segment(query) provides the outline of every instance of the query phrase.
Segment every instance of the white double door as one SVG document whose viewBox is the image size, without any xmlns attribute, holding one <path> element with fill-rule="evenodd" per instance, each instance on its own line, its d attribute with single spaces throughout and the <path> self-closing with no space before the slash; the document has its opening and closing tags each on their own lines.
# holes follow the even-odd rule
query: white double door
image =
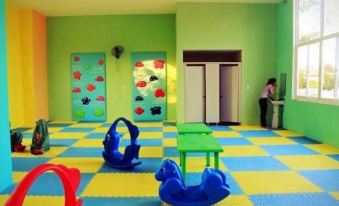
<svg viewBox="0 0 339 206">
<path fill-rule="evenodd" d="M 213 62 L 214 63 L 196 64 L 185 64 L 185 122 L 205 122 L 209 123 L 230 122 L 240 122 L 240 72 L 239 65 L 226 65 Z"/>
</svg>

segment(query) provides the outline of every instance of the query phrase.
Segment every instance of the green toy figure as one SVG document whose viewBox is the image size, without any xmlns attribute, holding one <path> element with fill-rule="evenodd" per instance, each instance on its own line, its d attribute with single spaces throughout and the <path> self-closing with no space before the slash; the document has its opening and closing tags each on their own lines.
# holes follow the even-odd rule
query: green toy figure
<svg viewBox="0 0 339 206">
<path fill-rule="evenodd" d="M 30 150 L 32 154 L 37 155 L 43 154 L 44 152 L 49 150 L 50 149 L 50 145 L 48 129 L 48 124 L 45 120 L 41 119 L 36 122 L 36 126 L 34 130 L 32 138 L 32 142 Z"/>
<path fill-rule="evenodd" d="M 19 132 L 11 130 L 10 129 L 11 146 L 11 151 L 14 152 L 24 152 L 26 147 L 27 146 L 23 145 L 22 144 L 23 135 Z"/>
</svg>

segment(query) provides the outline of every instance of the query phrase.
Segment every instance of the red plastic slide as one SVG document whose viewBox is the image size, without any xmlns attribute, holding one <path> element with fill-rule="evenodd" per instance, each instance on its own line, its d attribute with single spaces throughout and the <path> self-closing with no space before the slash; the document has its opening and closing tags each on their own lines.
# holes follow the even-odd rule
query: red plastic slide
<svg viewBox="0 0 339 206">
<path fill-rule="evenodd" d="M 26 194 L 33 183 L 40 175 L 49 170 L 54 171 L 59 177 L 62 181 L 65 193 L 65 206 L 82 206 L 82 199 L 76 199 L 76 191 L 80 183 L 81 175 L 80 171 L 75 168 L 68 168 L 63 165 L 57 165 L 46 163 L 36 167 L 23 178 L 5 204 L 5 206 L 22 206 Z"/>
</svg>

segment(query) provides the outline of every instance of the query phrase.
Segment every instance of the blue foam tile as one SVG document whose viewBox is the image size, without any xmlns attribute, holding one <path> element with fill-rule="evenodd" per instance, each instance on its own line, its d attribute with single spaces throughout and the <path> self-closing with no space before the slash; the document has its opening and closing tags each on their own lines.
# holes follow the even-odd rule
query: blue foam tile
<svg viewBox="0 0 339 206">
<path fill-rule="evenodd" d="M 336 155 L 327 155 L 330 157 L 338 161 L 339 161 L 339 154 L 334 154 Z"/>
<path fill-rule="evenodd" d="M 339 170 L 314 170 L 310 171 L 298 171 L 299 173 L 322 188 L 323 190 L 328 192 L 339 191 Z"/>
<path fill-rule="evenodd" d="M 300 136 L 302 137 L 287 137 L 291 140 L 297 142 L 295 143 L 304 144 L 319 144 L 321 143 L 317 141 L 312 139 L 305 136 Z"/>
<path fill-rule="evenodd" d="M 176 138 L 178 134 L 178 132 L 164 132 L 164 138 Z"/>
<path fill-rule="evenodd" d="M 256 195 L 251 195 L 249 196 L 250 200 L 254 203 L 255 206 L 337 206 L 339 205 L 339 201 L 335 200 L 333 197 L 326 193 L 301 193 L 297 194 L 278 194 Z"/>
<path fill-rule="evenodd" d="M 53 147 L 66 147 L 66 146 L 68 147 L 72 145 L 79 140 L 77 139 L 50 139 L 50 146 Z"/>
<path fill-rule="evenodd" d="M 105 133 L 91 133 L 86 136 L 85 137 L 85 138 L 92 139 L 104 139 L 106 135 L 106 131 Z"/>
<path fill-rule="evenodd" d="M 48 123 L 48 127 L 68 127 L 72 125 L 72 123 Z"/>
<path fill-rule="evenodd" d="M 23 137 L 24 138 L 32 138 L 33 134 L 32 132 L 24 132 L 22 133 Z"/>
<path fill-rule="evenodd" d="M 138 139 L 137 142 L 142 146 L 140 147 L 157 146 L 162 146 L 162 140 L 160 139 Z M 128 139 L 124 139 L 120 141 L 120 146 L 123 146 L 124 147 L 130 144 L 131 141 Z"/>
<path fill-rule="evenodd" d="M 102 157 L 103 148 L 87 148 L 81 147 L 83 148 L 69 148 L 59 155 L 59 157 Z"/>
<path fill-rule="evenodd" d="M 75 128 L 67 127 L 69 128 L 65 128 L 58 132 L 90 132 L 94 130 L 94 128 Z"/>
<path fill-rule="evenodd" d="M 164 147 L 163 151 L 164 155 L 164 157 L 178 157 L 179 155 L 179 153 L 176 147 Z"/>
<path fill-rule="evenodd" d="M 8 195 L 12 194 L 15 189 L 17 185 L 18 184 L 12 184 L 6 188 L 2 191 L 0 191 L 0 194 L 3 195 Z"/>
<path fill-rule="evenodd" d="M 307 155 L 318 154 L 318 153 L 302 145 L 266 145 L 262 146 L 259 146 L 266 151 L 271 155 Z"/>
<path fill-rule="evenodd" d="M 264 156 L 262 157 L 222 157 L 221 159 L 230 171 L 270 171 L 285 170 L 289 170 L 289 168 L 276 159 L 272 157 L 268 156 Z"/>
<path fill-rule="evenodd" d="M 155 173 L 160 167 L 162 163 L 162 158 L 141 158 L 138 160 L 134 160 L 135 162 L 139 161 L 143 162 L 139 165 L 133 168 L 133 170 L 127 170 L 115 169 L 105 164 L 100 168 L 99 173 L 132 173 L 130 172 L 137 173 Z"/>
<path fill-rule="evenodd" d="M 208 127 L 214 131 L 230 131 L 233 129 L 230 129 L 230 127 L 222 125 L 221 126 L 215 125 L 211 125 Z"/>
<path fill-rule="evenodd" d="M 217 138 L 217 140 L 219 143 L 219 144 L 224 146 L 227 145 L 253 145 L 253 143 L 244 138 Z"/>
<path fill-rule="evenodd" d="M 176 126 L 176 122 L 163 122 L 163 126 Z"/>
<path fill-rule="evenodd" d="M 276 134 L 270 130 L 256 130 L 250 131 L 252 130 L 249 130 L 245 131 L 239 131 L 240 134 L 245 137 L 275 137 L 280 136 Z"/>
<path fill-rule="evenodd" d="M 24 172 L 32 170 L 35 167 L 41 164 L 48 162 L 51 159 L 49 158 L 44 157 L 30 158 L 23 158 L 19 157 L 21 158 L 12 158 L 12 161 L 13 171 L 19 172 L 17 171 L 22 171 Z"/>
<path fill-rule="evenodd" d="M 84 197 L 83 200 L 83 206 L 91 206 L 95 205 L 102 206 L 160 206 L 162 205 L 161 200 L 157 197 L 132 197 L 128 198 L 118 197 L 91 197 Z"/>
<path fill-rule="evenodd" d="M 161 127 L 139 127 L 139 131 L 142 132 L 162 132 L 163 130 L 163 128 Z"/>
<path fill-rule="evenodd" d="M 178 153 L 177 147 L 164 147 L 163 153 L 164 151 L 164 157 L 178 157 L 179 155 L 179 151 Z M 205 157 L 206 155 L 206 153 L 197 153 L 193 152 L 195 153 L 186 153 L 186 156 L 189 157 Z M 213 156 L 212 154 L 211 152 L 211 156 Z"/>
</svg>

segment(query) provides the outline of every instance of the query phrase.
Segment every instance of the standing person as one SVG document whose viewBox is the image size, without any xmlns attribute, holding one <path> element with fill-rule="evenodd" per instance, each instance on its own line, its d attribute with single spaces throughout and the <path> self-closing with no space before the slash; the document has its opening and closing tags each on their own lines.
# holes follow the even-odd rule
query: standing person
<svg viewBox="0 0 339 206">
<path fill-rule="evenodd" d="M 270 78 L 267 83 L 263 90 L 259 100 L 260 110 L 260 118 L 261 126 L 263 127 L 267 127 L 266 117 L 267 111 L 268 98 L 269 99 L 274 99 L 275 91 L 276 86 L 277 86 L 276 82 L 276 78 Z"/>
</svg>

